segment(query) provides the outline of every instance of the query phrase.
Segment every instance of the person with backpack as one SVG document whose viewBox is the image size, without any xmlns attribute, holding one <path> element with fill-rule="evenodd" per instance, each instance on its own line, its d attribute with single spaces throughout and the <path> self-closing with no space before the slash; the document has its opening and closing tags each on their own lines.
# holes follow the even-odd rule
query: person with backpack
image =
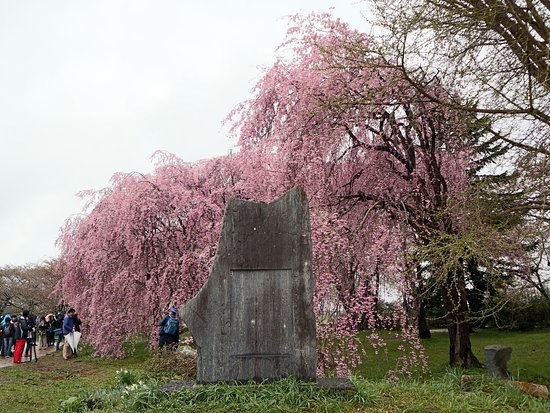
<svg viewBox="0 0 550 413">
<path fill-rule="evenodd" d="M 179 327 L 179 321 L 176 316 L 177 312 L 177 308 L 172 307 L 167 315 L 165 315 L 160 324 L 159 344 L 159 348 L 166 346 L 175 350 L 179 341 L 180 328 Z"/>
<path fill-rule="evenodd" d="M 3 353 L 5 358 L 12 357 L 13 353 L 12 352 L 13 343 L 15 331 L 14 325 L 12 322 L 10 315 L 6 315 L 3 320 L 3 329 L 2 327 L 3 334 Z"/>
</svg>

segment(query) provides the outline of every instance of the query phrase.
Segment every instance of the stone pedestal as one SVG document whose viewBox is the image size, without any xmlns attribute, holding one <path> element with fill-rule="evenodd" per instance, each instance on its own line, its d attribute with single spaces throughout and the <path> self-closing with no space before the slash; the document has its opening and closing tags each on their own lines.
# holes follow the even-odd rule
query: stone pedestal
<svg viewBox="0 0 550 413">
<path fill-rule="evenodd" d="M 495 377 L 505 379 L 510 379 L 510 374 L 507 368 L 507 364 L 511 356 L 512 348 L 510 347 L 499 345 L 489 345 L 484 348 L 484 355 L 489 375 Z"/>
</svg>

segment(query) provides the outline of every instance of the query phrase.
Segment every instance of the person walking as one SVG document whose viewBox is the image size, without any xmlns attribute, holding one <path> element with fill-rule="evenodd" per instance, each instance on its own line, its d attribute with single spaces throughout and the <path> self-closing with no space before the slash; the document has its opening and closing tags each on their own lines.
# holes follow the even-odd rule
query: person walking
<svg viewBox="0 0 550 413">
<path fill-rule="evenodd" d="M 176 350 L 179 340 L 180 329 L 179 326 L 179 321 L 176 316 L 177 312 L 177 307 L 172 307 L 167 315 L 165 315 L 159 325 L 160 329 L 159 334 L 159 348 L 166 346 L 172 349 Z"/>
<path fill-rule="evenodd" d="M 67 313 L 64 317 L 63 321 L 62 330 L 64 338 L 64 343 L 62 353 L 63 358 L 66 360 L 72 357 L 72 349 L 68 341 L 69 335 L 74 332 L 74 322 L 73 317 L 76 312 L 74 308 L 70 308 Z"/>
</svg>

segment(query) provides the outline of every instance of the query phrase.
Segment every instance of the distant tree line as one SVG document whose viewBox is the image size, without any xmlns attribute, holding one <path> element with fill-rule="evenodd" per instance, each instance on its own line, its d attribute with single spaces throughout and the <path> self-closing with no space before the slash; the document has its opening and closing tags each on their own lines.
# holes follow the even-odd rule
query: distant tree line
<svg viewBox="0 0 550 413">
<path fill-rule="evenodd" d="M 20 314 L 23 310 L 28 309 L 33 315 L 46 314 L 51 312 L 57 308 L 60 303 L 60 296 L 55 293 L 55 286 L 61 280 L 61 275 L 55 272 L 53 260 L 39 264 L 18 266 L 6 266 L 0 267 L 0 314 Z"/>
</svg>

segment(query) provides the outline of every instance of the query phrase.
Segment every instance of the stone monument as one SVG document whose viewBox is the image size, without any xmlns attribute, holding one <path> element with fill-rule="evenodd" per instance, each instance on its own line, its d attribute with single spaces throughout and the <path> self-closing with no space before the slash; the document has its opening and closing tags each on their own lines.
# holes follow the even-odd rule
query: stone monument
<svg viewBox="0 0 550 413">
<path fill-rule="evenodd" d="M 294 188 L 270 204 L 233 199 L 226 208 L 219 244 L 209 278 L 199 293 L 180 310 L 180 316 L 187 325 L 197 345 L 197 383 L 258 381 L 292 376 L 305 381 L 316 381 L 316 335 L 313 305 L 313 284 L 309 210 L 306 194 L 301 188 Z"/>
</svg>

